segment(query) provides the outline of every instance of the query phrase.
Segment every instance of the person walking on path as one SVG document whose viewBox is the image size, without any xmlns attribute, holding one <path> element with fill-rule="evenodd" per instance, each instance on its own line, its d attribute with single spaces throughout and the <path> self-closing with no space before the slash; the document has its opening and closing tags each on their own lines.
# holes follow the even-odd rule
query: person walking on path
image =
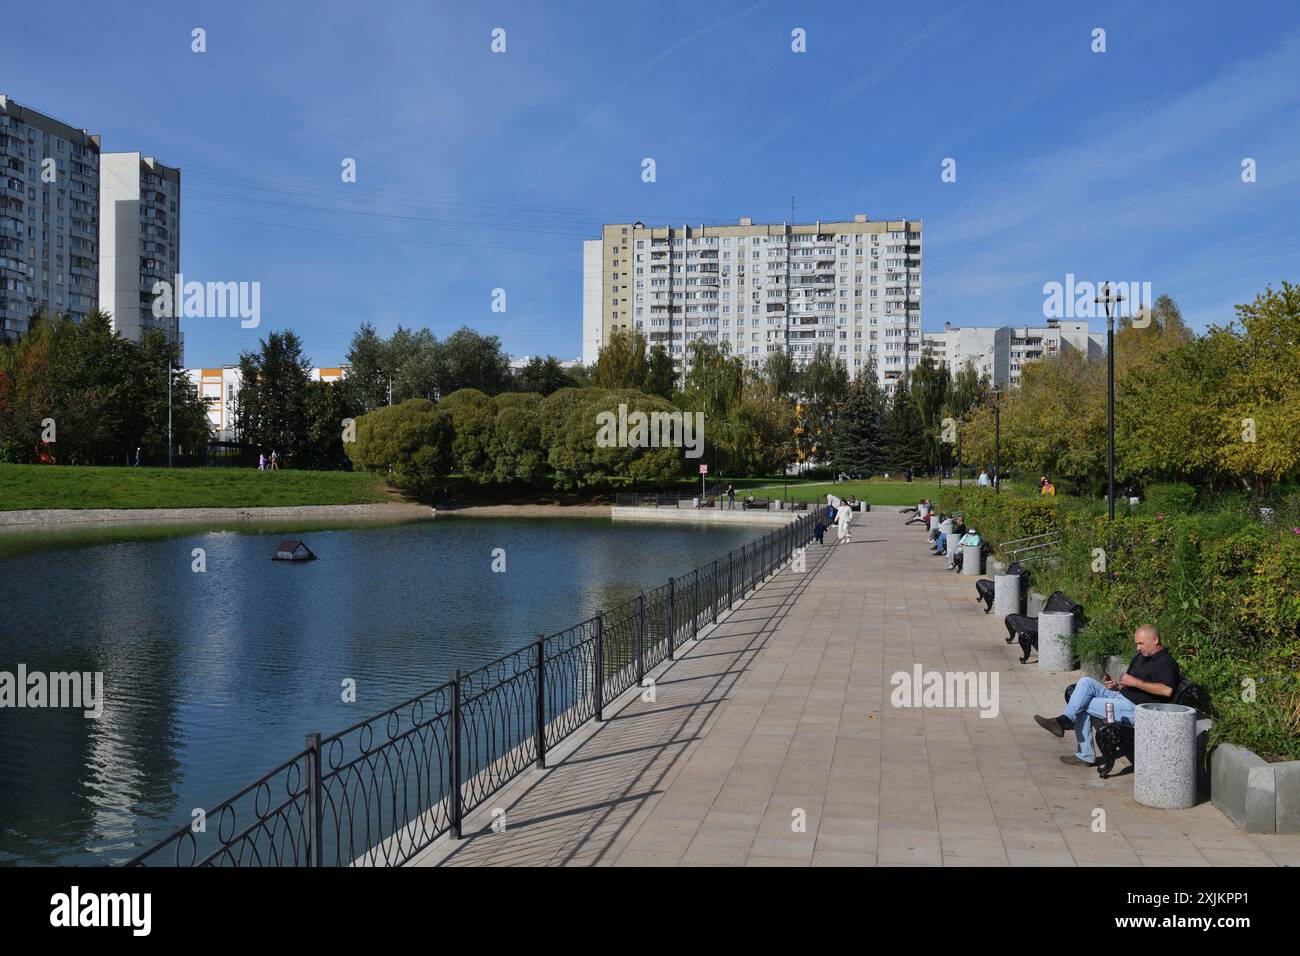
<svg viewBox="0 0 1300 956">
<path fill-rule="evenodd" d="M 258 468 L 259 472 L 266 471 L 266 460 L 264 452 L 259 452 L 258 464 Z"/>
<path fill-rule="evenodd" d="M 136 450 L 134 463 L 134 467 L 139 467 L 141 462 L 141 447 L 138 446 Z"/>
<path fill-rule="evenodd" d="M 278 470 L 279 458 L 278 451 L 273 449 L 271 456 L 271 470 Z"/>
<path fill-rule="evenodd" d="M 726 487 L 726 494 L 728 501 L 728 506 L 730 510 L 734 510 L 735 492 L 733 484 L 729 483 Z"/>
<path fill-rule="evenodd" d="M 846 506 L 841 506 L 837 512 L 836 520 L 839 539 L 840 543 L 848 543 L 851 539 L 851 532 L 852 516 L 851 509 Z"/>
</svg>

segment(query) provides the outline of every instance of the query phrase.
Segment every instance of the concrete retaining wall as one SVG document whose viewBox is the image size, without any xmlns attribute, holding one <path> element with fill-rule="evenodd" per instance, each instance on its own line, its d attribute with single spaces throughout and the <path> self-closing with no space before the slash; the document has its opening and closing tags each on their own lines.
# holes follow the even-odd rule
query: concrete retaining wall
<svg viewBox="0 0 1300 956">
<path fill-rule="evenodd" d="M 611 518 L 615 521 L 648 521 L 717 524 L 784 525 L 811 512 L 803 511 L 774 511 L 708 508 L 698 509 L 683 509 L 667 507 L 612 507 Z"/>
<path fill-rule="evenodd" d="M 1252 833 L 1300 833 L 1300 760 L 1269 764 L 1251 750 L 1226 742 L 1215 749 L 1211 758 L 1211 793 L 1214 804 L 1242 828 Z"/>
<path fill-rule="evenodd" d="M 377 503 L 354 505 L 231 508 L 90 509 L 63 509 L 12 511 L 0 511 L 0 531 L 29 531 L 63 527 L 175 523 L 225 523 L 243 521 L 255 522 L 286 519 L 412 519 L 433 517 L 433 511 L 427 505 L 400 503 Z"/>
</svg>

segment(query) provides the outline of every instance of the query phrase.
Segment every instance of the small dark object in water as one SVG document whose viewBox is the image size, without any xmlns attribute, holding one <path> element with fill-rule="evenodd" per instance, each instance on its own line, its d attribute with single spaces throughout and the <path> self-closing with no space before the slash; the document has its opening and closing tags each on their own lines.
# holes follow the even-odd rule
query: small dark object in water
<svg viewBox="0 0 1300 956">
<path fill-rule="evenodd" d="M 272 560 L 293 561 L 315 560 L 317 556 L 310 550 L 304 542 L 291 539 L 283 539 L 277 546 Z"/>
</svg>

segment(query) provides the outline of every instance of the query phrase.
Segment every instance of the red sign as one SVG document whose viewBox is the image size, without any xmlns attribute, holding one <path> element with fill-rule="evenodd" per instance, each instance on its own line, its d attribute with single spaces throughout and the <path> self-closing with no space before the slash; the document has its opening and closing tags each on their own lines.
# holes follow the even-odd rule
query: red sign
<svg viewBox="0 0 1300 956">
<path fill-rule="evenodd" d="M 702 475 L 708 475 L 708 464 L 701 464 L 699 467 L 699 473 Z"/>
</svg>

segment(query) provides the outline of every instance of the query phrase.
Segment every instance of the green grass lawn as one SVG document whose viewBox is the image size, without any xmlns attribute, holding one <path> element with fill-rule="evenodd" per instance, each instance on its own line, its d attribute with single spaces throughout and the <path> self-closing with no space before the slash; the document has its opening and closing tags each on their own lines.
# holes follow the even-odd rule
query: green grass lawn
<svg viewBox="0 0 1300 956">
<path fill-rule="evenodd" d="M 828 493 L 844 498 L 851 495 L 874 506 L 913 506 L 922 498 L 934 498 L 940 486 L 937 481 L 915 480 L 911 482 L 881 479 L 862 481 L 830 482 L 789 482 L 789 501 L 822 502 Z M 777 498 L 784 497 L 785 486 L 778 478 L 761 485 L 744 487 L 743 491 L 759 497 Z M 742 486 L 737 482 L 738 497 Z"/>
<path fill-rule="evenodd" d="M 183 469 L 0 464 L 0 510 L 53 509 L 129 509 L 224 507 L 278 507 L 302 505 L 340 505 L 400 501 L 374 474 L 286 470 L 260 473 L 254 469 L 201 468 Z"/>
</svg>

